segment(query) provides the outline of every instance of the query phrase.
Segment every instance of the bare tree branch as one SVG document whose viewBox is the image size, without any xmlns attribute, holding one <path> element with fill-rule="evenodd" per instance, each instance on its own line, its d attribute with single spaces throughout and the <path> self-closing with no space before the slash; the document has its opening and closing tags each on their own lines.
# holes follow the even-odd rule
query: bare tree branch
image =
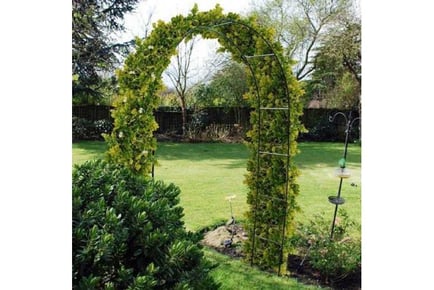
<svg viewBox="0 0 434 290">
<path fill-rule="evenodd" d="M 339 18 L 348 11 L 347 9 L 351 0 L 272 0 L 259 1 L 258 0 L 255 5 L 254 12 L 263 23 L 274 28 L 277 33 L 277 39 L 285 47 L 287 56 L 295 60 L 294 73 L 299 81 L 304 79 L 313 71 L 312 64 L 312 60 L 315 54 L 315 49 L 321 45 L 324 35 L 335 29 L 339 29 Z"/>
</svg>

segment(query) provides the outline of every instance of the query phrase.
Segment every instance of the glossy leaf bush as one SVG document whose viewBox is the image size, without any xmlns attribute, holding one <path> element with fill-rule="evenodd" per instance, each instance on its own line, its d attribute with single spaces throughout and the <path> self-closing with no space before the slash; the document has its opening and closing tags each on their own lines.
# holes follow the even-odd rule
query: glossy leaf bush
<svg viewBox="0 0 434 290">
<path fill-rule="evenodd" d="M 73 289 L 215 289 L 219 287 L 208 274 L 210 266 L 205 259 L 198 243 L 200 236 L 186 231 L 182 222 L 183 210 L 179 205 L 179 188 L 172 184 L 167 185 L 137 176 L 124 167 L 98 160 L 87 162 L 73 169 Z"/>
</svg>

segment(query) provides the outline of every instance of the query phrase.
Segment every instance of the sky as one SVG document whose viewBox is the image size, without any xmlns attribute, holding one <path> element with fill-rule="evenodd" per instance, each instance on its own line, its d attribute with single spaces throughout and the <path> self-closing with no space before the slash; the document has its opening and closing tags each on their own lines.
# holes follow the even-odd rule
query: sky
<svg viewBox="0 0 434 290">
<path fill-rule="evenodd" d="M 125 23 L 128 31 L 126 35 L 128 37 L 133 36 L 131 35 L 143 36 L 144 24 L 152 11 L 153 17 L 152 16 L 153 22 L 158 20 L 169 21 L 173 17 L 179 14 L 187 15 L 191 10 L 196 2 L 200 11 L 206 11 L 214 8 L 217 3 L 224 9 L 224 13 L 234 12 L 242 14 L 248 10 L 251 0 L 184 0 L 180 1 L 166 0 L 142 0 L 135 12 L 130 14 L 125 17 Z"/>
<path fill-rule="evenodd" d="M 149 16 L 152 15 L 150 23 L 154 23 L 160 20 L 168 22 L 175 16 L 180 14 L 184 15 L 188 15 L 196 2 L 200 11 L 207 11 L 214 8 L 218 2 L 222 8 L 224 13 L 233 12 L 243 15 L 249 10 L 249 6 L 252 0 L 186 0 L 182 1 L 160 0 L 142 0 L 135 11 L 125 16 L 125 25 L 126 31 L 118 36 L 119 41 L 128 41 L 136 37 L 144 37 L 149 21 Z M 201 81 L 200 76 L 208 75 L 209 70 L 206 64 L 211 63 L 216 54 L 216 51 L 219 46 L 217 40 L 204 40 L 199 38 L 194 47 L 191 59 L 191 71 L 195 73 L 199 78 L 190 77 L 188 81 L 192 84 Z M 173 87 L 168 77 L 163 73 L 163 80 L 167 87 Z M 151 30 L 151 25 L 147 28 Z"/>
</svg>

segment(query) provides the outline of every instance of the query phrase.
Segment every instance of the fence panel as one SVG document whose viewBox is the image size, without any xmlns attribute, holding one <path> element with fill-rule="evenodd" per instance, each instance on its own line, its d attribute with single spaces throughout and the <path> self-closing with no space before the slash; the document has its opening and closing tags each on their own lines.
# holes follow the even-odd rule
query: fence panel
<svg viewBox="0 0 434 290">
<path fill-rule="evenodd" d="M 349 114 L 349 110 L 325 109 L 304 109 L 304 113 L 301 120 L 309 132 L 305 133 L 301 133 L 299 137 L 299 141 L 343 141 L 345 136 L 345 122 L 342 117 L 337 119 L 332 123 L 329 122 L 329 117 L 339 111 Z M 187 113 L 187 120 L 199 122 L 203 129 L 212 124 L 232 125 L 237 124 L 245 129 L 250 127 L 249 121 L 251 108 L 239 108 L 233 107 L 229 108 L 215 107 L 209 107 L 202 110 L 194 112 L 190 110 Z M 157 133 L 164 134 L 170 133 L 179 135 L 182 131 L 182 114 L 180 108 L 161 107 L 153 113 L 159 126 Z M 109 106 L 79 106 L 73 106 L 73 116 L 87 119 L 93 121 L 103 119 L 113 121 L 110 111 L 113 108 Z M 353 128 L 350 139 L 355 140 L 360 138 L 360 123 Z M 360 116 L 356 110 L 352 112 L 354 118 Z"/>
<path fill-rule="evenodd" d="M 182 113 L 179 111 L 155 111 L 154 114 L 157 123 L 158 123 L 159 127 L 156 132 L 159 133 L 173 133 L 178 134 L 182 133 Z"/>
<path fill-rule="evenodd" d="M 72 115 L 76 117 L 83 118 L 88 120 L 93 121 L 104 119 L 111 120 L 112 122 L 111 112 L 109 111 L 113 108 L 111 106 L 93 105 L 74 105 L 72 109 Z"/>
</svg>

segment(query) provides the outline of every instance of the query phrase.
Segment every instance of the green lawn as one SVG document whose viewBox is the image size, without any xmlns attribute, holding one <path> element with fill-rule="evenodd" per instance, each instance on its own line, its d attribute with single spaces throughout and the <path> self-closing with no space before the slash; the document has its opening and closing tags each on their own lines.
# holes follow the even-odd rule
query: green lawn
<svg viewBox="0 0 434 290">
<path fill-rule="evenodd" d="M 247 209 L 246 198 L 247 188 L 243 182 L 246 171 L 246 162 L 249 153 L 246 147 L 242 144 L 200 143 L 172 143 L 164 142 L 159 144 L 156 154 L 160 164 L 155 169 L 155 178 L 174 183 L 181 188 L 181 204 L 184 208 L 186 225 L 189 230 L 196 230 L 226 220 L 230 217 L 230 208 L 226 196 L 235 194 L 236 196 L 232 203 L 235 217 L 242 220 L 244 213 Z M 294 158 L 301 173 L 298 179 L 300 186 L 299 204 L 302 210 L 296 219 L 303 220 L 311 218 L 314 214 L 324 211 L 331 221 L 335 206 L 328 202 L 328 196 L 337 194 L 339 179 L 333 175 L 343 151 L 343 143 L 329 143 L 307 142 L 299 144 L 300 153 Z M 361 147 L 351 143 L 348 149 L 347 166 L 352 172 L 352 176 L 348 180 L 344 180 L 341 194 L 347 201 L 341 207 L 346 209 L 353 220 L 360 221 L 361 215 L 361 186 L 360 182 L 361 158 Z M 78 164 L 92 158 L 103 157 L 106 146 L 104 142 L 81 142 L 73 144 L 73 162 Z M 350 186 L 353 182 L 357 186 Z"/>
<path fill-rule="evenodd" d="M 103 158 L 105 152 L 107 148 L 106 143 L 101 141 L 84 141 L 72 144 L 72 156 L 73 164 L 80 164 L 88 160 L 99 158 Z"/>
<path fill-rule="evenodd" d="M 221 221 L 226 220 L 230 217 L 230 208 L 226 196 L 236 194 L 233 204 L 234 214 L 237 219 L 242 219 L 243 213 L 247 210 L 246 199 L 247 189 L 243 182 L 246 171 L 246 163 L 249 153 L 246 147 L 241 144 L 200 143 L 165 143 L 160 143 L 156 154 L 160 163 L 155 170 L 155 177 L 166 182 L 173 182 L 181 188 L 181 204 L 184 208 L 186 227 L 191 230 L 197 230 Z M 299 144 L 300 153 L 295 160 L 301 172 L 298 182 L 300 186 L 300 195 L 298 199 L 302 212 L 296 217 L 300 220 L 305 220 L 320 212 L 325 211 L 330 217 L 331 222 L 334 206 L 328 202 L 328 195 L 335 195 L 338 189 L 339 179 L 334 176 L 334 171 L 343 152 L 343 143 L 323 143 L 309 142 Z M 240 261 L 231 259 L 210 249 L 205 249 L 205 255 L 210 261 L 218 263 L 218 267 L 211 272 L 216 281 L 223 283 L 221 289 L 318 289 L 317 287 L 304 285 L 295 280 L 281 277 L 259 271 Z M 347 201 L 343 206 L 348 212 L 350 217 L 356 221 L 360 221 L 361 208 L 361 186 L 360 182 L 361 156 L 361 146 L 350 144 L 348 151 L 347 166 L 352 172 L 352 177 L 343 182 L 342 195 Z M 73 164 L 79 164 L 90 159 L 103 157 L 106 147 L 105 142 L 81 142 L 72 144 Z M 350 186 L 351 182 L 358 186 Z"/>
<path fill-rule="evenodd" d="M 214 279 L 222 284 L 220 289 L 223 290 L 246 289 L 253 290 L 286 290 L 290 289 L 292 290 L 325 289 L 315 286 L 305 285 L 298 282 L 294 279 L 290 279 L 285 277 L 280 277 L 274 274 L 264 272 L 251 267 L 246 263 L 239 260 L 235 260 L 219 253 L 211 249 L 205 249 L 204 253 L 206 258 L 211 261 L 220 265 L 212 271 L 211 274 Z"/>
<path fill-rule="evenodd" d="M 328 196 L 337 195 L 339 184 L 339 178 L 335 176 L 335 171 L 338 167 L 338 160 L 343 156 L 344 147 L 342 143 L 305 142 L 307 143 L 299 143 L 300 154 L 294 157 L 301 174 L 298 179 L 300 187 L 300 194 L 298 198 L 302 211 L 297 217 L 299 220 L 304 219 L 309 219 L 316 213 L 325 212 L 326 216 L 330 216 L 330 224 L 331 222 L 335 206 L 328 202 Z M 347 167 L 352 173 L 350 178 L 344 180 L 342 185 L 341 196 L 347 201 L 339 208 L 344 208 L 348 213 L 350 218 L 361 223 L 361 149 L 360 145 L 354 144 L 349 144 L 347 156 Z"/>
</svg>

